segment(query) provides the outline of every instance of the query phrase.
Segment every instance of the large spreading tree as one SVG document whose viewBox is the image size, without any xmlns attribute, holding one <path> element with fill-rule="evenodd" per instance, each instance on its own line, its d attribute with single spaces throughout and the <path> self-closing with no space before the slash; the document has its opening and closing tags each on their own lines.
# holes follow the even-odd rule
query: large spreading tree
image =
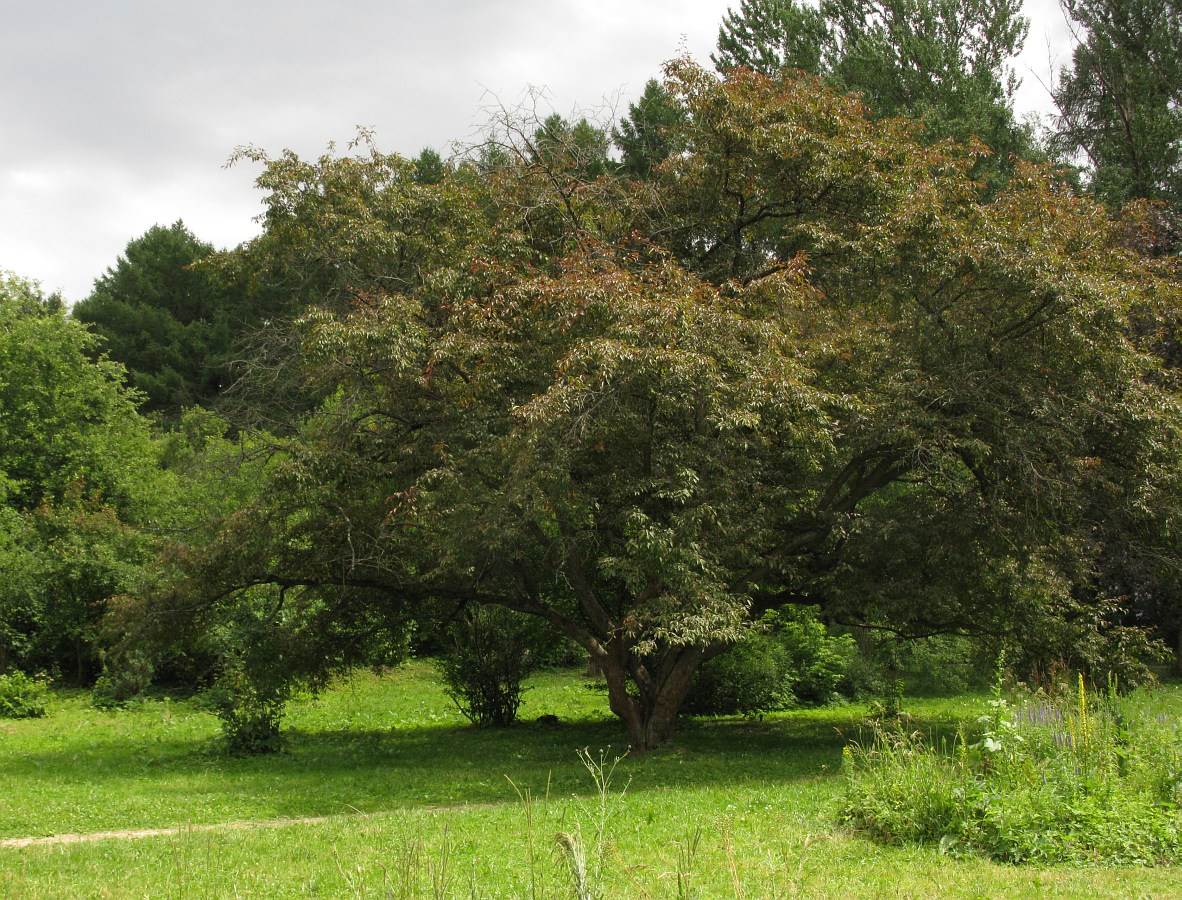
<svg viewBox="0 0 1182 900">
<path fill-rule="evenodd" d="M 233 264 L 309 293 L 316 305 L 296 322 L 282 362 L 284 384 L 313 407 L 276 446 L 270 485 L 205 543 L 176 547 L 149 598 L 153 621 L 172 634 L 251 615 L 261 628 L 285 629 L 292 677 L 355 660 L 412 620 L 453 614 L 467 604 L 497 604 L 540 617 L 585 648 L 606 676 L 610 702 L 637 750 L 668 740 L 694 671 L 745 634 L 758 610 L 796 601 L 820 605 L 829 619 L 912 634 L 981 633 L 1019 641 L 1076 629 L 1080 645 L 1131 636 L 1094 580 L 1098 518 L 1117 508 L 1157 506 L 1163 529 L 1176 529 L 1178 404 L 1125 327 L 1137 310 L 1179 300 L 1165 267 L 1125 249 L 1120 230 L 1091 200 L 1075 198 L 1044 169 L 1019 166 L 1009 184 L 987 199 L 971 172 L 980 148 L 926 144 L 906 121 L 872 119 L 862 102 L 806 78 L 771 78 L 743 69 L 721 79 L 684 60 L 671 65 L 665 87 L 686 115 L 667 124 L 678 151 L 637 182 L 530 146 L 539 129 L 522 122 L 500 134 L 496 147 L 424 184 L 410 162 L 388 155 L 259 158 L 267 201 L 264 235 L 238 253 Z M 1096 509 L 1097 485 L 1107 485 L 1110 510 Z"/>
</svg>

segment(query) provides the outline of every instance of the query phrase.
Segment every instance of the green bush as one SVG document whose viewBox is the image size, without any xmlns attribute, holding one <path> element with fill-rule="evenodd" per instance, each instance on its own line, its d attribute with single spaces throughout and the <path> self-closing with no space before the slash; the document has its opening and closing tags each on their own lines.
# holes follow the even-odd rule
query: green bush
<svg viewBox="0 0 1182 900">
<path fill-rule="evenodd" d="M 973 736 L 965 725 L 950 746 L 938 746 L 920 735 L 878 725 L 866 743 L 845 748 L 847 787 L 841 818 L 846 825 L 881 842 L 935 844 L 952 854 L 979 854 L 1004 862 L 1061 862 L 1136 865 L 1168 863 L 1182 851 L 1182 823 L 1177 812 L 1182 796 L 1182 734 L 1172 721 L 1154 713 L 1150 695 L 1094 697 L 1080 682 L 1074 692 L 1006 699 L 998 689 Z"/>
<path fill-rule="evenodd" d="M 864 631 L 859 633 L 857 643 L 858 651 L 846 667 L 837 691 L 851 698 L 879 697 L 891 693 L 895 681 L 902 680 L 908 696 L 951 696 L 988 686 L 991 666 L 980 642 L 961 635 L 936 635 L 919 638 L 904 638 L 893 635 L 874 635 Z"/>
<path fill-rule="evenodd" d="M 47 710 L 48 688 L 43 678 L 33 678 L 18 671 L 7 675 L 0 675 L 0 718 L 33 718 L 45 716 Z"/>
<path fill-rule="evenodd" d="M 439 662 L 447 693 L 466 718 L 479 727 L 507 727 L 515 721 L 521 698 L 524 680 L 538 665 L 539 626 L 532 618 L 501 607 L 490 606 L 467 609 L 461 618 L 447 629 L 444 653 Z"/>
<path fill-rule="evenodd" d="M 951 696 L 976 688 L 980 689 L 988 687 L 990 666 L 978 648 L 978 643 L 969 638 L 956 635 L 934 635 L 924 638 L 894 641 L 892 667 L 903 681 L 909 694 L 915 696 Z"/>
<path fill-rule="evenodd" d="M 683 708 L 688 714 L 754 714 L 782 709 L 798 704 L 817 705 L 830 701 L 858 656 L 853 639 L 847 635 L 832 635 L 819 617 L 819 608 L 810 606 L 787 606 L 780 610 L 767 612 L 761 619 L 762 630 L 753 633 L 725 653 L 702 666 L 696 675 Z"/>
<path fill-rule="evenodd" d="M 857 654 L 855 643 L 850 635 L 832 635 L 819 617 L 819 608 L 811 606 L 787 606 L 764 617 L 787 654 L 789 662 L 787 676 L 790 690 L 798 702 L 808 705 L 824 704 L 831 699 Z"/>
<path fill-rule="evenodd" d="M 278 679 L 269 679 L 265 681 L 250 677 L 238 660 L 231 660 L 224 668 L 214 685 L 204 695 L 203 699 L 206 706 L 221 722 L 226 749 L 232 754 L 253 755 L 277 752 L 283 746 L 280 726 L 290 691 L 289 683 Z"/>
<path fill-rule="evenodd" d="M 782 709 L 792 705 L 794 698 L 787 677 L 790 665 L 786 650 L 775 636 L 764 632 L 751 635 L 722 655 L 703 665 L 696 675 L 683 706 L 684 713 L 695 715 L 756 714 Z"/>
<path fill-rule="evenodd" d="M 103 671 L 93 687 L 91 693 L 93 705 L 99 708 L 119 708 L 127 706 L 140 698 L 145 690 L 151 686 L 154 674 L 154 667 L 150 658 L 144 653 L 135 651 L 104 659 Z"/>
</svg>

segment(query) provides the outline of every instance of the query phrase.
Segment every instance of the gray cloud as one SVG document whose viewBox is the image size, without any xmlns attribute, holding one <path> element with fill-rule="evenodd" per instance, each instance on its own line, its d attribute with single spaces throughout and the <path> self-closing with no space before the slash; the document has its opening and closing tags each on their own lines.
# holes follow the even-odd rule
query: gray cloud
<svg viewBox="0 0 1182 900">
<path fill-rule="evenodd" d="M 234 147 L 245 144 L 316 155 L 332 140 L 347 141 L 358 124 L 374 129 L 380 147 L 409 154 L 473 137 L 483 124 L 489 102 L 515 103 L 528 85 L 543 87 L 558 112 L 617 105 L 621 110 L 681 47 L 704 61 L 713 46 L 719 22 L 732 0 L 602 0 L 598 3 L 512 0 L 409 2 L 369 0 L 211 0 L 198 4 L 171 0 L 45 0 L 6 10 L 0 48 L 0 264 L 79 300 L 129 241 L 152 225 L 182 218 L 199 237 L 225 247 L 252 236 L 260 199 L 251 186 L 255 171 L 222 168 Z M 1026 53 L 1037 65 L 1046 52 L 1043 23 L 1055 24 L 1055 0 L 1026 0 L 1039 13 Z M 1025 103 L 1038 106 L 1037 90 Z"/>
</svg>

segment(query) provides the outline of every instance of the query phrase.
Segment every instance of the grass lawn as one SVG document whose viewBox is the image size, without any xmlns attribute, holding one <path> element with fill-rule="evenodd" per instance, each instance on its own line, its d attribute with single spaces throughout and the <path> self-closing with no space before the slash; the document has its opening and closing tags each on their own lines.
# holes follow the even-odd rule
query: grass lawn
<svg viewBox="0 0 1182 900">
<path fill-rule="evenodd" d="M 1182 897 L 1182 869 L 1024 868 L 950 859 L 933 850 L 886 848 L 840 832 L 831 824 L 840 789 L 841 748 L 866 710 L 860 705 L 771 715 L 763 721 L 707 720 L 685 722 L 672 748 L 617 762 L 606 790 L 598 791 L 595 776 L 625 751 L 625 734 L 607 710 L 606 698 L 575 673 L 547 674 L 534 679 L 521 710 L 527 724 L 545 712 L 559 715 L 560 725 L 523 724 L 503 732 L 471 729 L 446 699 L 429 664 L 417 662 L 385 676 L 359 674 L 318 698 L 302 698 L 290 708 L 287 751 L 272 757 L 232 758 L 217 752 L 215 719 L 189 702 L 155 700 L 123 713 L 94 710 L 83 693 L 58 693 L 46 719 L 0 722 L 0 839 L 137 829 L 179 828 L 161 836 L 0 847 L 0 897 L 575 897 L 580 879 L 587 897 Z M 910 702 L 908 709 L 928 729 L 980 713 L 976 698 Z M 1172 688 L 1166 698 L 1175 712 L 1182 710 L 1182 694 Z M 590 770 L 576 751 L 589 748 Z"/>
</svg>

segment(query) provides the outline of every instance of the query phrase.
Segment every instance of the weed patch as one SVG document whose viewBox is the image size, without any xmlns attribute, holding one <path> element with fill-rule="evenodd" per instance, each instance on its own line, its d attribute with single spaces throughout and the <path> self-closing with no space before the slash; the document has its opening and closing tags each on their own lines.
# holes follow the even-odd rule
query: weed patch
<svg viewBox="0 0 1182 900">
<path fill-rule="evenodd" d="M 867 741 L 845 748 L 843 760 L 848 783 L 840 817 L 842 823 L 885 844 L 933 844 L 950 855 L 980 854 L 1002 862 L 1077 863 L 1104 865 L 1158 865 L 1170 863 L 1182 850 L 1182 736 L 1175 718 L 1152 711 L 1152 696 L 1142 693 L 1127 697 L 1091 694 L 1080 678 L 1074 690 L 1006 698 L 998 688 L 974 730 L 964 725 L 951 741 L 933 740 L 916 731 L 876 722 Z"/>
<path fill-rule="evenodd" d="M 5 675 L 0 675 L 0 718 L 38 718 L 46 715 L 47 707 L 48 689 L 45 680 L 28 676 L 18 671 Z"/>
</svg>

